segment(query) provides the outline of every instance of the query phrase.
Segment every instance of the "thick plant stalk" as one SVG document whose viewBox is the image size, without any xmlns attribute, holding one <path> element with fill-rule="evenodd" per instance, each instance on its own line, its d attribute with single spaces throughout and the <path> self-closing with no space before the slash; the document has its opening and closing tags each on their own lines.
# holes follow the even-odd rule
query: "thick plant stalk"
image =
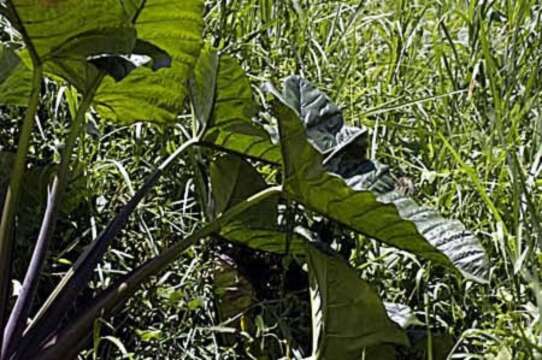
<svg viewBox="0 0 542 360">
<path fill-rule="evenodd" d="M 26 111 L 21 134 L 19 139 L 15 163 L 11 173 L 11 178 L 4 202 L 0 222 L 0 334 L 4 333 L 3 332 L 6 319 L 9 295 L 13 244 L 12 231 L 26 165 L 26 158 L 30 142 L 34 121 L 39 103 L 43 73 L 43 67 L 39 56 L 33 44 L 24 27 L 15 7 L 11 1 L 7 1 L 2 9 L 3 16 L 6 16 L 19 31 L 25 44 L 31 59 L 33 67 L 33 73 L 32 88 L 29 100 L 29 105 Z M 0 336 L 0 349 L 2 349 L 3 340 L 3 336 Z"/>
<path fill-rule="evenodd" d="M 103 78 L 103 75 L 99 75 L 96 79 L 92 87 L 83 97 L 65 144 L 61 163 L 58 172 L 53 181 L 48 200 L 47 208 L 45 212 L 40 231 L 28 270 L 22 285 L 22 291 L 9 318 L 3 333 L 3 342 L 0 354 L 0 360 L 7 359 L 9 355 L 16 346 L 20 339 L 30 313 L 30 310 L 41 271 L 45 262 L 47 250 L 56 225 L 57 217 L 60 205 L 64 196 L 68 173 L 69 165 L 75 144 L 81 133 L 85 120 L 85 115 L 90 107 L 93 97 Z"/>
<path fill-rule="evenodd" d="M 30 328 L 25 334 L 21 344 L 24 349 L 31 344 L 35 346 L 43 341 L 57 328 L 65 313 L 71 306 L 76 296 L 84 289 L 91 277 L 95 267 L 102 257 L 111 242 L 120 232 L 137 206 L 143 198 L 154 186 L 166 168 L 181 154 L 192 145 L 196 143 L 198 139 L 194 139 L 183 144 L 178 150 L 165 160 L 155 172 L 149 176 L 143 185 L 130 200 L 111 221 L 99 237 L 91 244 L 87 248 L 64 277 L 36 316 Z"/>
<path fill-rule="evenodd" d="M 221 216 L 195 233 L 179 241 L 165 250 L 159 255 L 145 263 L 126 275 L 95 298 L 87 310 L 81 312 L 82 315 L 70 322 L 67 328 L 51 337 L 49 343 L 44 348 L 33 354 L 30 352 L 17 357 L 23 359 L 33 359 L 46 360 L 75 358 L 87 342 L 83 341 L 90 335 L 94 320 L 99 316 L 107 316 L 125 301 L 138 289 L 140 285 L 151 277 L 157 275 L 178 258 L 179 254 L 200 240 L 220 231 L 222 227 L 247 210 L 268 198 L 281 193 L 283 188 L 278 186 L 265 189 L 233 207 Z"/>
<path fill-rule="evenodd" d="M 27 354 L 17 355 L 16 359 L 69 359 L 76 358 L 77 354 L 82 350 L 87 343 L 88 337 L 92 332 L 92 326 L 96 318 L 108 314 L 132 295 L 138 289 L 138 285 L 145 279 L 161 270 L 165 263 L 169 263 L 175 259 L 179 253 L 181 253 L 200 239 L 213 233 L 210 228 L 205 228 L 195 234 L 181 240 L 157 257 L 151 260 L 125 277 L 117 283 L 113 285 L 98 297 L 94 299 L 91 308 L 81 313 L 84 314 L 65 330 L 49 339 L 49 343 L 54 345 L 47 349 L 48 344 L 45 345 L 46 351 L 42 351 L 39 347 L 34 350 L 40 350 L 29 357 Z"/>
<path fill-rule="evenodd" d="M 51 224 L 52 213 L 54 210 L 54 205 L 58 191 L 58 180 L 56 178 L 48 195 L 48 202 L 37 243 L 34 249 L 31 261 L 24 279 L 21 292 L 13 309 L 10 316 L 3 334 L 4 341 L 2 345 L 0 359 L 7 360 L 23 331 L 25 324 L 35 292 L 40 273 L 44 262 L 47 249 L 47 231 Z"/>
<path fill-rule="evenodd" d="M 5 197 L 0 224 L 0 331 L 3 331 L 9 296 L 13 244 L 12 231 L 23 179 L 26 165 L 26 158 L 30 142 L 31 135 L 39 101 L 42 77 L 42 67 L 39 65 L 34 67 L 32 90 L 27 110 L 25 116 L 19 140 L 15 163 L 11 173 L 10 183 Z M 0 346 L 3 341 L 0 337 Z"/>
</svg>

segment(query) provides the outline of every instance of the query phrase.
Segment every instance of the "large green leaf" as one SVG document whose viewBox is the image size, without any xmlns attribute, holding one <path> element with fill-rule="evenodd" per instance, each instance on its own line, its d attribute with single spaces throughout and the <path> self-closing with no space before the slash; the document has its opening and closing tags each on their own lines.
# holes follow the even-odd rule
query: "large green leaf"
<svg viewBox="0 0 542 360">
<path fill-rule="evenodd" d="M 365 349 L 374 345 L 387 343 L 402 345 L 408 345 L 408 339 L 399 326 L 390 320 L 382 303 L 377 293 L 367 282 L 363 281 L 349 265 L 333 255 L 327 255 L 312 246 L 307 246 L 306 251 L 309 268 L 313 330 L 313 359 L 323 359 L 332 360 L 336 359 L 353 360 L 361 359 Z"/>
<path fill-rule="evenodd" d="M 485 281 L 487 277 L 487 261 L 485 253 L 475 236 L 471 233 L 458 221 L 444 219 L 436 211 L 420 206 L 396 189 L 394 178 L 389 173 L 388 168 L 375 162 L 364 160 L 364 155 L 360 154 L 357 162 L 352 162 L 352 155 L 348 150 L 346 160 L 347 166 L 343 166 L 343 157 L 339 154 L 337 163 L 328 160 L 325 167 L 323 154 L 309 143 L 304 126 L 297 112 L 288 105 L 276 102 L 275 113 L 278 118 L 284 164 L 284 189 L 291 198 L 356 231 L 393 246 L 412 252 L 425 258 L 450 267 L 455 267 L 468 277 L 480 281 Z"/>
<path fill-rule="evenodd" d="M 95 81 L 100 81 L 102 73 L 109 75 L 117 82 L 123 79 L 134 70 L 141 66 L 146 66 L 154 71 L 171 65 L 171 59 L 165 51 L 154 45 L 141 39 L 137 39 L 129 54 L 104 54 L 89 57 L 85 60 L 70 57 L 56 58 L 54 62 L 48 62 L 45 67 L 47 74 L 58 76 L 70 83 L 83 93 L 94 87 Z M 116 29 L 112 29 L 112 34 L 109 39 L 118 43 L 128 42 L 130 34 L 116 31 Z"/>
<path fill-rule="evenodd" d="M 273 143 L 269 134 L 262 125 L 257 123 L 252 119 L 257 113 L 257 105 L 254 100 L 250 83 L 243 69 L 234 57 L 226 55 L 220 56 L 218 63 L 216 50 L 209 48 L 201 53 L 196 69 L 192 87 L 192 95 L 196 114 L 205 129 L 202 138 L 202 143 L 253 158 L 276 164 L 280 164 L 280 148 Z"/>
<path fill-rule="evenodd" d="M 90 88 L 99 72 L 97 68 L 87 61 L 89 57 L 107 54 L 130 54 L 134 47 L 136 39 L 136 31 L 132 24 L 130 15 L 125 9 L 121 1 L 115 0 L 92 1 L 88 0 L 57 0 L 53 1 L 35 0 L 13 0 L 8 2 L 6 13 L 7 17 L 18 31 L 26 36 L 27 43 L 35 52 L 41 63 L 45 64 L 45 70 L 59 76 L 70 82 L 84 92 Z"/>
<path fill-rule="evenodd" d="M 0 104 L 9 105 L 26 106 L 28 103 L 28 98 L 30 94 L 32 81 L 32 71 L 25 66 L 15 52 L 2 44 L 0 44 Z"/>
<path fill-rule="evenodd" d="M 197 60 L 202 45 L 203 13 L 203 0 L 173 0 L 169 1 L 155 0 L 149 0 L 142 2 L 133 0 L 124 2 L 131 16 L 138 14 L 135 24 L 137 30 L 138 38 L 154 45 L 166 52 L 172 58 L 171 67 L 154 72 L 152 68 L 143 66 L 134 70 L 124 80 L 117 82 L 110 78 L 104 80 L 96 95 L 95 100 L 100 115 L 104 118 L 120 122 L 151 121 L 162 123 L 172 123 L 184 108 L 184 100 L 187 93 L 187 81 Z"/>
<path fill-rule="evenodd" d="M 215 204 L 215 211 L 217 215 L 234 206 L 248 198 L 252 195 L 266 188 L 267 184 L 263 178 L 254 167 L 240 157 L 233 155 L 225 155 L 219 157 L 212 162 L 210 170 L 211 178 L 211 182 Z M 269 202 L 261 203 L 266 207 L 265 212 L 266 214 L 276 218 L 277 214 L 277 204 L 275 201 Z M 254 221 L 265 226 L 270 222 L 269 216 L 261 218 L 254 218 Z"/>
</svg>

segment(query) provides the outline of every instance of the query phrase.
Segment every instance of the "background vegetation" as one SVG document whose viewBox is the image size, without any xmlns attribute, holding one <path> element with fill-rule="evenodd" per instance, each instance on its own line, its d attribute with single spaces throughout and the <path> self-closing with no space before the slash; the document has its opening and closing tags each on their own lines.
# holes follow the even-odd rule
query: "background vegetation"
<svg viewBox="0 0 542 360">
<path fill-rule="evenodd" d="M 438 208 L 444 215 L 460 219 L 479 236 L 490 257 L 491 281 L 488 285 L 472 284 L 397 249 L 383 247 L 365 239 L 349 257 L 363 278 L 377 285 L 384 300 L 410 305 L 420 322 L 427 325 L 434 346 L 452 349 L 451 359 L 529 359 L 542 357 L 539 319 L 542 312 L 539 283 L 542 195 L 542 123 L 540 103 L 542 60 L 542 5 L 537 1 L 414 1 L 218 0 L 206 2 L 206 37 L 225 53 L 235 56 L 247 71 L 256 94 L 264 82 L 277 83 L 290 74 L 301 74 L 331 96 L 341 106 L 348 122 L 368 127 L 373 135 L 371 153 L 403 172 L 406 186 L 419 201 Z M 81 355 L 87 358 L 256 359 L 294 358 L 310 345 L 310 321 L 307 314 L 306 281 L 283 273 L 280 259 L 243 249 L 235 250 L 215 239 L 198 245 L 129 301 L 122 314 L 95 324 L 94 348 Z M 164 155 L 180 145 L 191 131 L 188 117 L 167 128 L 149 124 L 113 126 L 89 118 L 86 135 L 77 146 L 73 176 L 58 233 L 64 236 L 53 241 L 54 260 L 49 264 L 41 292 L 45 297 L 86 244 L 96 237 L 118 205 L 123 204 Z M 187 158 L 176 164 L 141 206 L 94 275 L 92 286 L 96 289 L 109 285 L 111 281 L 193 229 L 202 219 L 186 165 L 199 159 Z M 59 157 L 59 142 L 77 100 L 68 89 L 49 82 L 31 149 L 32 168 L 25 195 L 39 199 L 45 185 L 39 180 Z M 224 255 L 251 258 L 239 270 L 236 287 L 251 300 L 237 321 L 225 323 L 219 313 L 224 310 L 219 280 L 227 264 Z M 0 151 L 13 151 L 22 114 L 13 109 L 2 109 L 0 116 Z M 30 254 L 32 236 L 22 236 L 17 252 Z M 37 200 L 23 210 L 28 219 L 42 210 Z M 29 220 L 22 229 L 34 234 L 39 224 Z M 18 279 L 22 278 L 26 264 L 15 264 Z M 418 353 L 425 354 L 428 341 L 424 341 Z M 422 338 L 428 335 L 424 327 L 419 333 Z"/>
</svg>

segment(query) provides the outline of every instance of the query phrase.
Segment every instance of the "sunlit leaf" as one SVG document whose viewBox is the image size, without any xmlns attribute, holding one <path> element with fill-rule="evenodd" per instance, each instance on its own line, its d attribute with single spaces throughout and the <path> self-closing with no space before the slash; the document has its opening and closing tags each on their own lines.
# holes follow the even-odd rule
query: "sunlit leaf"
<svg viewBox="0 0 542 360">
<path fill-rule="evenodd" d="M 34 0 L 11 0 L 15 13 L 9 9 L 8 14 L 13 26 L 21 32 L 25 32 L 30 39 L 39 57 L 44 61 L 60 57 L 88 56 L 102 53 L 119 52 L 129 53 L 135 43 L 135 36 L 128 39 L 129 43 L 113 41 L 111 39 L 119 40 L 113 30 L 128 28 L 135 35 L 135 29 L 131 26 L 130 15 L 125 10 L 121 2 L 117 0 L 104 0 L 100 1 L 84 0 L 58 0 L 54 1 Z"/>
<path fill-rule="evenodd" d="M 136 31 L 131 22 L 131 17 L 125 10 L 121 2 L 117 0 L 92 1 L 88 0 L 63 0 L 53 1 L 31 0 L 12 0 L 6 11 L 6 15 L 14 27 L 22 34 L 26 35 L 31 44 L 27 44 L 34 50 L 41 63 L 45 64 L 45 70 L 68 81 L 84 92 L 91 86 L 97 74 L 97 69 L 86 61 L 90 57 L 105 54 L 130 54 L 134 47 L 136 39 Z"/>
<path fill-rule="evenodd" d="M 338 157 L 341 153 L 346 151 L 350 153 L 358 149 L 357 158 L 364 157 L 367 144 L 365 136 L 367 130 L 346 125 L 339 107 L 331 101 L 327 95 L 313 86 L 310 82 L 296 75 L 288 77 L 285 81 L 282 97 L 299 115 L 302 121 L 309 140 L 318 150 L 329 158 Z"/>
<path fill-rule="evenodd" d="M 388 168 L 376 162 L 365 160 L 363 154 L 359 154 L 359 161 L 351 161 L 352 154 L 347 156 L 347 166 L 343 166 L 341 160 L 332 166 L 325 166 L 323 154 L 309 143 L 304 126 L 295 110 L 284 104 L 276 102 L 275 113 L 279 121 L 284 168 L 284 188 L 291 198 L 318 212 L 363 234 L 388 244 L 408 251 L 451 268 L 456 267 L 465 275 L 476 280 L 483 281 L 487 279 L 487 260 L 484 250 L 474 235 L 468 231 L 459 221 L 443 219 L 436 211 L 420 206 L 397 190 L 394 178 L 389 173 Z"/>
<path fill-rule="evenodd" d="M 376 292 L 356 275 L 355 271 L 339 259 L 330 255 L 326 255 L 309 241 L 309 236 L 302 238 L 298 232 L 290 236 L 295 253 L 306 257 L 309 264 L 312 291 L 314 351 L 317 359 L 359 359 L 365 347 L 383 343 L 407 344 L 406 335 L 387 317 L 385 309 Z M 256 249 L 276 252 L 275 248 L 284 250 L 288 238 L 284 232 L 279 230 L 276 225 L 277 217 L 275 200 L 270 198 L 268 202 L 261 203 L 234 219 L 233 225 L 226 225 L 220 233 L 227 239 Z M 251 165 L 239 157 L 228 155 L 215 161 L 211 168 L 212 188 L 218 212 L 240 203 L 250 196 L 266 187 L 265 181 Z M 266 229 L 267 233 L 262 233 L 260 229 Z M 225 230 L 233 227 L 235 231 Z"/>
<path fill-rule="evenodd" d="M 141 66 L 131 72 L 129 76 L 118 82 L 110 78 L 106 78 L 96 94 L 95 100 L 99 113 L 103 118 L 120 122 L 149 121 L 161 123 L 171 123 L 175 121 L 178 114 L 184 110 L 184 100 L 187 93 L 187 82 L 200 52 L 202 42 L 201 38 L 203 26 L 203 2 L 199 0 L 174 0 L 166 2 L 159 0 L 149 0 L 141 3 L 143 7 L 139 9 L 133 2 L 126 2 L 132 5 L 126 7 L 133 17 L 138 14 L 135 24 L 139 39 L 156 46 L 171 57 L 171 63 L 169 67 L 153 71 L 152 67 Z"/>
<path fill-rule="evenodd" d="M 257 113 L 257 105 L 254 100 L 250 83 L 243 69 L 235 58 L 227 55 L 220 56 L 218 66 L 216 62 L 216 53 L 210 49 L 203 52 L 198 62 L 193 83 L 192 90 L 197 117 L 206 129 L 202 141 L 208 145 L 253 158 L 276 164 L 280 164 L 280 148 L 273 143 L 269 134 L 262 125 L 252 119 Z M 214 93 L 210 91 L 214 88 Z"/>
</svg>

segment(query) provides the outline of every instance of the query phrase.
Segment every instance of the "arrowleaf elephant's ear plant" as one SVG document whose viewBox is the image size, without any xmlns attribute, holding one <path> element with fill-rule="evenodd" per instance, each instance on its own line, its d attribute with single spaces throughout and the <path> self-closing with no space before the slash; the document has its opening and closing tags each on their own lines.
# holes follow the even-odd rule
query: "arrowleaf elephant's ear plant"
<svg viewBox="0 0 542 360">
<path fill-rule="evenodd" d="M 0 329 L 3 333 L 0 360 L 74 358 L 87 345 L 95 318 L 111 315 L 144 282 L 164 269 L 186 249 L 200 240 L 212 236 L 259 250 L 296 257 L 307 265 L 312 309 L 313 359 L 358 359 L 367 354 L 378 353 L 379 347 L 408 346 L 408 339 L 402 328 L 391 320 L 377 292 L 350 267 L 345 259 L 328 246 L 329 241 L 306 225 L 316 222 L 315 214 L 333 221 L 345 231 L 357 233 L 410 252 L 480 282 L 487 281 L 487 264 L 484 252 L 477 240 L 460 222 L 443 219 L 436 211 L 420 206 L 397 190 L 395 179 L 386 166 L 366 157 L 367 130 L 345 125 L 341 112 L 327 97 L 302 78 L 295 76 L 287 79 L 283 93 L 270 89 L 275 96 L 272 112 L 278 123 L 277 128 L 254 121 L 259 109 L 253 99 L 250 84 L 243 70 L 234 58 L 202 45 L 202 0 L 153 1 L 92 1 L 66 0 L 50 2 L 13 0 L 0 6 L 0 13 L 7 18 L 20 35 L 25 47 L 15 52 L 9 43 L 0 47 L 0 101 L 5 104 L 23 106 L 22 97 L 28 96 L 27 112 L 4 206 L 0 231 Z M 194 135 L 163 162 L 80 257 L 28 325 L 30 308 L 64 191 L 72 151 L 81 132 L 86 113 L 93 105 L 102 119 L 120 122 L 149 121 L 172 123 L 185 108 L 184 99 L 189 94 L 193 111 Z M 198 179 L 211 194 L 202 194 L 202 208 L 210 219 L 201 228 L 127 274 L 90 301 L 86 310 L 65 319 L 65 313 L 88 283 L 95 268 L 138 204 L 174 160 L 187 150 L 198 151 L 198 146 L 208 148 L 208 171 Z M 59 170 L 51 185 L 40 232 L 21 293 L 7 319 L 9 274 L 13 244 L 11 235 L 33 123 L 38 104 L 43 75 L 66 82 L 81 93 L 81 102 L 67 139 Z M 277 184 L 263 178 L 257 163 L 264 163 L 281 171 L 282 178 Z M 286 210 L 294 207 L 304 211 L 308 220 L 301 223 Z"/>
</svg>

